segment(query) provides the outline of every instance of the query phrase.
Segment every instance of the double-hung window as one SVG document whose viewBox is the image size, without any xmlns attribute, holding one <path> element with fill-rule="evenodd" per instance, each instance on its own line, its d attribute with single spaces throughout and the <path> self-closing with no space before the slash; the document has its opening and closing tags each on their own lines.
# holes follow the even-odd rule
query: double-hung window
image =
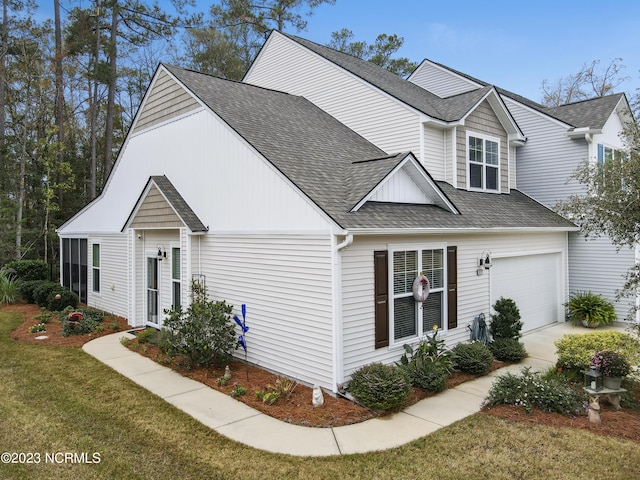
<svg viewBox="0 0 640 480">
<path fill-rule="evenodd" d="M 499 144 L 499 139 L 474 133 L 468 135 L 468 185 L 470 189 L 499 192 L 500 188 Z"/>
<path fill-rule="evenodd" d="M 172 292 L 172 302 L 173 308 L 181 307 L 181 290 L 182 292 L 181 283 L 181 252 L 180 248 L 174 247 L 172 248 L 171 263 L 171 270 Z"/>
<path fill-rule="evenodd" d="M 96 243 L 92 243 L 92 282 L 93 284 L 92 288 L 93 292 L 100 293 L 100 265 L 101 261 L 100 254 L 100 244 Z"/>
<path fill-rule="evenodd" d="M 392 276 L 390 280 L 391 292 L 391 322 L 394 342 L 402 342 L 416 338 L 420 338 L 435 327 L 442 328 L 444 315 L 445 267 L 445 261 L 444 248 L 399 248 L 392 250 L 391 261 L 391 267 Z M 412 289 L 413 283 L 420 271 L 429 279 L 430 287 L 430 295 L 422 305 L 414 299 Z"/>
</svg>

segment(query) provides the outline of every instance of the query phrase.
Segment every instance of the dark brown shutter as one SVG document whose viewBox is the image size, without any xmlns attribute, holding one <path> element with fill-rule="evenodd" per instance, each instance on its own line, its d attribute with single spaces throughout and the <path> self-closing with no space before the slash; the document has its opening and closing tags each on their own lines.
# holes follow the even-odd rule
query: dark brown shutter
<svg viewBox="0 0 640 480">
<path fill-rule="evenodd" d="M 457 328 L 457 246 L 449 246 L 447 249 L 447 281 L 448 301 L 447 299 L 448 306 L 447 310 L 448 314 L 448 329 L 452 329 Z"/>
<path fill-rule="evenodd" d="M 388 297 L 388 255 L 387 251 L 374 251 L 374 289 L 375 311 L 375 348 L 381 348 L 389 345 L 389 320 Z"/>
</svg>

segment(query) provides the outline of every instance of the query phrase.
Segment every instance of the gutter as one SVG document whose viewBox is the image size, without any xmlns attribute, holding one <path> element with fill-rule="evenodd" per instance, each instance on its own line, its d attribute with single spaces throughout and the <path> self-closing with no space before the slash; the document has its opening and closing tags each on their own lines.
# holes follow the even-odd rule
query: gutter
<svg viewBox="0 0 640 480">
<path fill-rule="evenodd" d="M 488 228 L 484 227 L 468 228 L 453 228 L 445 229 L 423 228 L 393 229 L 395 228 L 359 229 L 352 229 L 352 234 L 365 235 L 391 235 L 414 234 L 453 234 L 476 233 L 483 233 L 487 234 L 502 233 L 537 232 L 545 233 L 554 232 L 579 231 L 581 229 L 576 226 L 567 226 L 565 227 L 520 227 Z"/>
<path fill-rule="evenodd" d="M 344 352 L 343 329 L 342 281 L 342 260 L 340 252 L 349 246 L 353 243 L 353 234 L 344 230 L 345 237 L 342 242 L 337 243 L 338 235 L 335 235 L 336 242 L 332 250 L 333 298 L 333 384 L 333 392 L 337 394 L 339 386 L 344 382 Z"/>
</svg>

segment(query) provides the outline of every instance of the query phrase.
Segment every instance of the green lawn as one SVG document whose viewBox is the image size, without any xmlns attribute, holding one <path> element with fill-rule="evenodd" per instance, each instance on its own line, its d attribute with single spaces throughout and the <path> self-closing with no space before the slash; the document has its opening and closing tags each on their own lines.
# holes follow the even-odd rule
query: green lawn
<svg viewBox="0 0 640 480">
<path fill-rule="evenodd" d="M 28 465 L 0 464 L 0 479 L 135 479 L 208 479 L 342 479 L 346 478 L 433 479 L 622 479 L 640 478 L 640 444 L 602 438 L 586 432 L 543 428 L 508 423 L 486 415 L 475 415 L 422 439 L 392 450 L 368 454 L 321 458 L 303 458 L 265 453 L 228 440 L 111 370 L 77 348 L 28 345 L 9 340 L 9 331 L 21 322 L 18 315 L 0 311 L 0 452 L 35 452 L 41 454 L 41 463 Z M 45 452 L 63 452 L 99 454 L 100 464 L 45 463 Z"/>
</svg>

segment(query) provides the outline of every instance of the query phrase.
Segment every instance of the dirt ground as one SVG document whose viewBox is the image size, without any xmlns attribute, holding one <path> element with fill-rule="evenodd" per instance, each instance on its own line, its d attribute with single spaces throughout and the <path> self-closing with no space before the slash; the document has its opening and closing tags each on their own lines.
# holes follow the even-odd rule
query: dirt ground
<svg viewBox="0 0 640 480">
<path fill-rule="evenodd" d="M 298 384 L 286 401 L 280 401 L 273 405 L 269 405 L 256 398 L 255 391 L 268 389 L 268 385 L 274 385 L 277 378 L 275 374 L 237 360 L 229 364 L 232 377 L 226 386 L 218 386 L 218 379 L 224 375 L 224 366 L 188 370 L 164 356 L 156 347 L 147 344 L 139 346 L 136 341 L 131 344 L 132 349 L 179 372 L 229 395 L 236 384 L 247 388 L 247 393 L 237 399 L 273 417 L 293 424 L 320 427 L 341 426 L 360 422 L 383 414 L 360 406 L 353 402 L 325 394 L 323 407 L 312 407 L 312 388 Z M 584 429 L 600 435 L 627 439 L 640 443 L 640 414 L 626 408 L 616 411 L 605 401 L 601 401 L 602 424 L 590 424 L 586 416 L 570 418 L 558 414 L 535 411 L 530 414 L 519 408 L 508 406 L 498 406 L 483 412 L 506 420 L 559 427 Z M 86 335 L 61 337 L 61 322 L 53 318 L 47 325 L 47 331 L 33 334 L 28 331 L 31 326 L 40 322 L 32 318 L 40 313 L 40 308 L 34 305 L 19 304 L 1 307 L 5 311 L 20 312 L 25 321 L 11 333 L 11 338 L 23 342 L 47 345 L 81 347 L 84 343 L 100 336 L 114 333 L 113 324 L 117 323 L 120 331 L 131 330 L 124 318 L 116 317 L 114 321 L 106 320 L 104 330 Z M 477 377 L 455 371 L 447 381 L 447 389 Z M 433 394 L 415 388 L 405 407 Z M 494 362 L 493 370 L 502 366 L 502 362 Z M 46 339 L 36 340 L 37 336 L 46 336 Z"/>
</svg>

